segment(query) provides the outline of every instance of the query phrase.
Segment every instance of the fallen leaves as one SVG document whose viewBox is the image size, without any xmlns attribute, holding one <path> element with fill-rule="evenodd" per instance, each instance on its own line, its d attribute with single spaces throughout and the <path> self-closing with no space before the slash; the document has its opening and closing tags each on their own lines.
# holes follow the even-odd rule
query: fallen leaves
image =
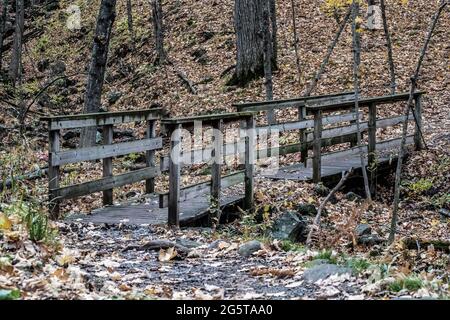
<svg viewBox="0 0 450 320">
<path fill-rule="evenodd" d="M 161 262 L 167 262 L 173 260 L 177 255 L 178 254 L 175 248 L 173 247 L 166 249 L 160 249 L 158 257 L 158 260 Z"/>
<path fill-rule="evenodd" d="M 295 270 L 289 269 L 285 269 L 265 268 L 256 268 L 249 271 L 252 276 L 260 276 L 269 275 L 280 278 L 294 277 L 296 274 Z"/>
</svg>

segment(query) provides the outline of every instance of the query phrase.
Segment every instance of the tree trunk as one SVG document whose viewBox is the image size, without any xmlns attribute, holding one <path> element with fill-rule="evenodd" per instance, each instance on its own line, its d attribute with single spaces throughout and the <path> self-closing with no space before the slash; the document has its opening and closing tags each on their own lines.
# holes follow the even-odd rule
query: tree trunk
<svg viewBox="0 0 450 320">
<path fill-rule="evenodd" d="M 22 53 L 22 44 L 24 24 L 24 0 L 16 0 L 15 28 L 14 38 L 13 43 L 13 51 L 11 56 L 11 60 L 9 68 L 9 79 L 13 85 L 15 85 L 19 76 L 20 71 L 21 67 Z"/>
<path fill-rule="evenodd" d="M 270 20 L 271 22 L 270 13 L 270 4 L 273 0 L 269 0 L 263 10 L 263 19 L 262 28 L 261 32 L 263 37 L 264 61 L 265 86 L 266 90 L 266 100 L 270 101 L 273 100 L 273 92 L 272 69 L 272 57 L 273 52 L 272 49 L 272 42 L 270 30 Z M 275 114 L 273 110 L 269 110 L 267 115 L 269 124 L 274 124 L 276 121 Z"/>
<path fill-rule="evenodd" d="M 418 79 L 422 65 L 424 59 L 431 39 L 436 26 L 441 15 L 444 9 L 449 3 L 445 0 L 441 0 L 440 5 L 433 17 L 423 46 L 417 63 L 415 72 L 411 80 L 411 84 L 409 98 L 404 110 L 405 120 L 403 121 L 402 134 L 402 138 L 398 158 L 395 177 L 395 185 L 393 209 L 389 239 L 389 243 L 392 243 L 395 239 L 397 229 L 398 213 L 400 198 L 400 190 L 402 167 L 405 150 L 407 136 L 408 124 L 410 109 L 414 110 L 413 101 Z"/>
<path fill-rule="evenodd" d="M 101 95 L 103 86 L 108 54 L 109 43 L 112 29 L 116 14 L 115 8 L 116 6 L 116 0 L 102 0 L 99 13 L 97 20 L 97 25 L 93 43 L 92 56 L 90 64 L 85 96 L 84 112 L 89 113 L 98 112 L 101 102 Z M 95 144 L 96 136 L 96 127 L 89 127 L 82 130 L 81 143 L 83 147 L 91 146 Z"/>
<path fill-rule="evenodd" d="M 153 23 L 154 29 L 155 45 L 156 51 L 156 55 L 155 64 L 157 65 L 165 63 L 167 58 L 166 53 L 164 47 L 164 36 L 163 15 L 162 8 L 160 0 L 152 0 L 151 4 L 152 6 Z"/>
<path fill-rule="evenodd" d="M 132 41 L 132 45 L 134 50 L 135 48 L 135 35 L 134 31 L 133 22 L 132 5 L 131 0 L 127 0 L 127 18 L 128 28 Z"/>
<path fill-rule="evenodd" d="M 294 47 L 296 59 L 296 64 L 298 76 L 298 81 L 300 86 L 302 81 L 301 70 L 301 66 L 299 53 L 298 48 L 299 39 L 298 38 L 297 29 L 296 16 L 295 5 L 294 0 L 291 0 L 291 8 L 293 27 Z"/>
<path fill-rule="evenodd" d="M 273 70 L 277 68 L 278 53 L 277 44 L 277 27 L 276 6 L 276 0 L 269 0 L 270 21 L 271 25 L 271 30 L 272 48 L 271 46 L 272 52 L 272 58 L 271 56 Z"/>
<path fill-rule="evenodd" d="M 386 40 L 386 44 L 388 53 L 388 61 L 390 73 L 390 80 L 391 94 L 395 94 L 396 90 L 396 86 L 395 69 L 393 58 L 393 52 L 392 47 L 391 38 L 387 22 L 386 11 L 385 1 L 384 0 L 380 0 L 380 6 L 381 12 L 384 31 L 385 36 Z"/>
<path fill-rule="evenodd" d="M 359 79 L 360 55 L 361 51 L 360 36 L 360 24 L 358 21 L 359 11 L 360 9 L 358 0 L 353 0 L 352 6 L 353 8 L 352 26 L 353 46 L 353 54 L 354 58 L 353 65 L 354 87 L 355 95 L 355 101 L 354 112 L 356 116 L 357 136 L 357 145 L 359 149 L 360 156 L 361 168 L 363 175 L 364 184 L 366 196 L 369 201 L 371 201 L 371 192 L 369 186 L 368 177 L 366 169 L 365 158 L 364 160 L 365 155 L 361 141 L 362 137 L 360 125 L 359 108 Z"/>
<path fill-rule="evenodd" d="M 264 38 L 260 34 L 262 29 L 263 17 L 263 9 L 267 1 L 274 1 L 272 0 L 235 0 L 234 16 L 236 35 L 237 60 L 235 72 L 228 84 L 244 86 L 249 82 L 254 79 L 264 76 Z M 275 15 L 275 5 L 271 4 L 270 16 L 272 20 Z M 276 31 L 276 21 L 271 21 L 272 25 L 272 32 Z M 277 53 L 274 49 L 274 41 L 277 40 L 272 38 L 271 52 Z M 276 68 L 276 65 L 272 64 L 272 69 Z"/>
<path fill-rule="evenodd" d="M 6 25 L 7 14 L 7 10 L 8 0 L 2 0 L 1 4 L 0 15 L 0 74 L 2 69 L 3 55 L 3 47 L 4 37 Z"/>
</svg>

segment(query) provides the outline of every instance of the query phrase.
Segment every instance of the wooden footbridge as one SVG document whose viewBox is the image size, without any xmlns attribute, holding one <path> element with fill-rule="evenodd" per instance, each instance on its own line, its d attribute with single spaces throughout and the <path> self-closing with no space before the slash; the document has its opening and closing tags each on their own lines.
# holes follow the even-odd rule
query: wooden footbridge
<svg viewBox="0 0 450 320">
<path fill-rule="evenodd" d="M 361 167 L 359 149 L 356 145 L 357 119 L 354 111 L 354 92 L 253 103 L 237 104 L 235 113 L 218 114 L 180 118 L 160 119 L 160 109 L 48 117 L 41 119 L 49 124 L 49 191 L 50 211 L 53 218 L 60 218 L 60 204 L 63 200 L 87 195 L 102 191 L 104 207 L 94 211 L 91 215 L 73 216 L 69 218 L 98 223 L 161 224 L 185 226 L 195 224 L 200 220 L 209 223 L 212 216 L 229 206 L 238 205 L 245 210 L 253 207 L 254 177 L 258 174 L 261 178 L 298 180 L 318 182 L 325 178 L 335 176 L 348 169 Z M 360 99 L 360 107 L 368 119 L 360 118 L 360 129 L 365 135 L 366 164 L 370 167 L 371 176 L 375 178 L 377 166 L 395 159 L 401 138 L 386 140 L 377 139 L 377 130 L 398 125 L 404 121 L 404 115 L 382 118 L 378 116 L 378 110 L 399 101 L 408 101 L 409 93 Z M 103 170 L 101 179 L 61 187 L 61 167 L 68 164 L 102 160 Z M 64 130 L 89 127 L 100 127 L 103 135 L 102 144 L 86 148 L 62 150 L 60 146 L 60 138 Z M 144 181 L 147 195 L 142 203 L 113 205 L 113 188 Z M 127 142 L 113 143 L 113 129 L 115 125 L 146 122 L 146 134 L 144 139 Z M 145 151 L 146 164 L 144 168 L 121 174 L 113 175 L 113 159 Z M 423 91 L 415 94 L 415 107 L 407 119 L 415 120 L 415 131 L 406 141 L 414 147 L 421 150 L 420 126 L 422 122 L 421 113 Z M 257 161 L 285 156 L 298 153 L 301 160 L 268 173 L 258 171 Z M 210 176 L 207 181 L 190 185 L 189 166 L 209 166 Z M 293 117 L 292 121 L 265 123 L 267 112 L 284 114 L 284 118 Z M 168 191 L 155 193 L 155 177 L 168 177 Z M 284 145 L 271 139 L 279 134 L 286 135 L 292 132 L 297 142 Z M 270 138 L 266 148 L 259 148 L 257 143 L 263 135 Z M 155 133 L 162 125 L 168 133 L 168 141 Z M 342 147 L 337 151 L 324 152 L 325 148 Z"/>
</svg>

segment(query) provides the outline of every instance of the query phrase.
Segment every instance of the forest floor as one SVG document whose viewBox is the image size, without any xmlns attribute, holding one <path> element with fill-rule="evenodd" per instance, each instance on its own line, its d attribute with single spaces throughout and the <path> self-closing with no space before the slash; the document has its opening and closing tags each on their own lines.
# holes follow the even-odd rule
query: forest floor
<svg viewBox="0 0 450 320">
<path fill-rule="evenodd" d="M 450 104 L 449 40 L 448 15 L 447 11 L 438 26 L 425 62 L 418 87 L 427 92 L 424 101 L 424 133 L 429 149 L 411 154 L 405 166 L 398 236 L 394 245 L 377 244 L 368 246 L 358 244 L 355 234 L 358 225 L 369 224 L 373 234 L 383 239 L 388 236 L 392 201 L 393 174 L 381 177 L 376 200 L 372 205 L 347 198 L 347 190 L 336 195 L 337 200 L 327 205 L 328 215 L 323 218 L 322 228 L 310 250 L 299 243 L 278 242 L 267 235 L 273 221 L 284 212 L 296 211 L 300 204 L 319 205 L 324 197 L 316 192 L 315 185 L 299 182 L 256 179 L 256 209 L 270 212 L 272 216 L 259 223 L 250 215 L 215 230 L 209 228 L 172 230 L 161 227 L 114 225 L 84 225 L 77 222 L 51 222 L 45 230 L 33 229 L 31 221 L 41 221 L 37 213 L 46 208 L 47 180 L 45 176 L 29 181 L 15 181 L 13 187 L 0 193 L 0 298 L 82 298 L 172 299 L 177 298 L 218 299 L 246 298 L 273 299 L 299 298 L 362 299 L 427 297 L 449 298 L 450 256 L 448 250 L 429 245 L 417 248 L 406 245 L 408 239 L 446 243 L 450 241 Z M 255 80 L 243 89 L 224 85 L 231 74 L 221 75 L 236 60 L 232 19 L 232 1 L 168 1 L 164 4 L 168 53 L 175 64 L 156 68 L 152 62 L 154 55 L 148 1 L 134 1 L 137 49 L 133 52 L 127 30 L 124 3 L 119 3 L 117 18 L 113 34 L 102 107 L 108 111 L 144 109 L 157 102 L 174 116 L 233 111 L 232 103 L 264 100 L 263 80 Z M 25 133 L 20 133 L 15 100 L 10 87 L 2 86 L 0 92 L 2 115 L 0 119 L 0 181 L 41 169 L 47 166 L 47 131 L 38 118 L 43 115 L 75 114 L 81 112 L 84 100 L 85 72 L 88 66 L 98 1 L 79 1 L 82 14 L 82 29 L 73 31 L 67 30 L 65 9 L 70 1 L 60 0 L 58 9 L 27 22 L 26 29 L 42 31 L 25 43 L 23 96 L 29 103 L 46 83 L 64 74 L 69 79 L 57 82 L 36 100 L 27 115 Z M 337 26 L 335 20 L 323 7 L 305 0 L 297 1 L 302 77 L 297 77 L 293 45 L 290 1 L 280 0 L 278 4 L 279 40 L 279 69 L 274 75 L 274 98 L 299 96 L 318 67 Z M 414 1 L 388 1 L 399 92 L 408 91 L 408 80 L 413 71 L 433 8 L 427 0 Z M 365 30 L 362 35 L 362 89 L 365 96 L 386 94 L 390 91 L 383 32 Z M 352 90 L 351 32 L 347 28 L 314 95 Z M 101 175 L 100 163 L 69 167 L 62 177 L 63 184 L 75 183 L 93 179 Z M 63 210 L 68 215 L 88 212 L 101 206 L 101 194 L 93 195 L 64 203 Z M 167 249 L 160 251 L 145 250 L 145 244 L 153 240 L 166 240 L 192 246 L 187 255 Z M 344 274 L 317 281 L 308 281 L 304 273 L 321 265 L 341 270 Z M 117 202 L 129 200 L 129 194 L 143 195 L 143 184 L 116 189 L 114 195 Z M 209 179 L 203 166 L 184 174 L 184 184 Z M 246 258 L 239 253 L 239 248 L 252 240 L 260 241 L 262 248 Z M 198 93 L 191 94 L 178 79 L 175 68 L 181 70 L 193 81 Z M 139 159 L 131 157 L 114 162 L 117 172 L 122 172 L 139 163 Z M 404 107 L 399 103 L 380 111 L 380 116 L 398 114 Z M 385 139 L 399 134 L 402 128 L 398 127 L 378 133 Z M 167 177 L 157 180 L 157 191 L 167 189 Z M 281 159 L 281 164 L 296 162 L 298 154 Z M 278 118 L 285 121 L 295 115 L 281 113 Z M 43 241 L 31 241 L 42 232 L 46 234 Z M 137 130 L 142 135 L 144 126 L 120 128 Z M 285 143 L 291 142 L 296 136 L 285 136 Z M 71 139 L 64 139 L 63 146 L 70 147 Z M 354 186 L 353 191 L 359 192 L 360 186 Z"/>
</svg>

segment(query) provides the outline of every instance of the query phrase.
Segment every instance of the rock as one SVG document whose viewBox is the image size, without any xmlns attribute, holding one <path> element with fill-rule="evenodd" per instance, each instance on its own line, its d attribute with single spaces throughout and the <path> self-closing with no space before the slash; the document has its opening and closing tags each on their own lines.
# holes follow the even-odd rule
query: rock
<svg viewBox="0 0 450 320">
<path fill-rule="evenodd" d="M 445 217 L 450 218 L 450 211 L 444 208 L 440 209 L 438 212 L 441 216 Z"/>
<path fill-rule="evenodd" d="M 284 212 L 280 217 L 276 219 L 272 227 L 271 231 L 271 235 L 274 239 L 283 240 L 290 240 L 294 242 L 302 242 L 306 240 L 307 234 L 307 226 L 305 221 L 297 216 L 297 214 L 292 212 Z"/>
<path fill-rule="evenodd" d="M 122 93 L 120 92 L 115 91 L 108 93 L 107 97 L 108 101 L 109 104 L 111 105 L 115 103 L 122 97 Z"/>
<path fill-rule="evenodd" d="M 64 62 L 60 60 L 58 60 L 56 61 L 50 65 L 50 68 L 52 75 L 56 76 L 64 74 L 64 73 L 66 70 L 66 66 Z"/>
<path fill-rule="evenodd" d="M 385 240 L 381 238 L 376 235 L 363 235 L 357 239 L 358 244 L 364 245 L 367 246 L 371 246 L 381 244 L 385 242 Z"/>
<path fill-rule="evenodd" d="M 48 68 L 50 63 L 49 61 L 50 60 L 46 58 L 41 60 L 37 63 L 37 68 L 39 72 L 43 72 Z"/>
<path fill-rule="evenodd" d="M 198 242 L 187 239 L 177 239 L 176 242 L 177 243 L 181 245 L 190 249 L 195 248 L 202 246 L 202 244 Z"/>
<path fill-rule="evenodd" d="M 308 269 L 304 272 L 303 277 L 306 281 L 313 283 L 319 280 L 325 279 L 333 275 L 352 274 L 352 268 L 343 267 L 332 264 L 318 264 Z"/>
<path fill-rule="evenodd" d="M 358 238 L 364 236 L 371 235 L 372 230 L 370 226 L 371 225 L 365 224 L 358 224 L 355 229 L 355 233 Z"/>
<path fill-rule="evenodd" d="M 317 215 L 317 211 L 316 207 L 312 204 L 301 204 L 297 206 L 297 212 L 301 215 L 313 216 L 314 217 Z"/>
<path fill-rule="evenodd" d="M 222 246 L 228 246 L 229 244 L 225 241 L 218 239 L 220 240 L 216 240 L 211 243 L 210 244 L 208 247 L 210 249 L 216 249 Z"/>
<path fill-rule="evenodd" d="M 253 240 L 243 244 L 239 247 L 238 252 L 241 256 L 248 257 L 252 255 L 253 253 L 258 251 L 262 249 L 262 245 L 259 241 L 255 240 Z"/>
<path fill-rule="evenodd" d="M 322 184 L 324 183 L 318 183 L 320 184 L 316 184 L 314 188 L 315 193 L 319 196 L 324 197 L 328 196 L 329 192 L 330 194 L 330 189 L 324 185 Z"/>
<path fill-rule="evenodd" d="M 315 259 L 310 262 L 309 263 L 310 267 L 317 266 L 315 265 L 327 264 L 331 264 L 329 263 L 330 261 L 326 259 Z"/>
<path fill-rule="evenodd" d="M 362 199 L 362 197 L 353 192 L 348 192 L 345 197 L 346 197 L 347 200 L 352 201 L 356 201 L 354 200 L 358 201 Z"/>
<path fill-rule="evenodd" d="M 132 198 L 137 196 L 137 193 L 135 191 L 131 191 L 125 194 L 126 198 Z"/>
</svg>

